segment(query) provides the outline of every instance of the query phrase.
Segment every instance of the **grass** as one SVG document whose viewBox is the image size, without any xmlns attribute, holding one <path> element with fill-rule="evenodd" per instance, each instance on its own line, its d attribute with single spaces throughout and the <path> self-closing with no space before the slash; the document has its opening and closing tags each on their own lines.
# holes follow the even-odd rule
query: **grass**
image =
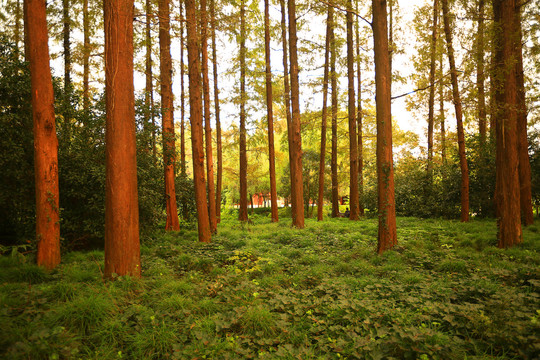
<svg viewBox="0 0 540 360">
<path fill-rule="evenodd" d="M 195 230 L 185 229 L 174 234 L 158 231 L 142 240 L 143 279 L 121 277 L 113 282 L 104 282 L 101 277 L 103 251 L 67 253 L 58 270 L 48 273 L 34 265 L 31 255 L 25 257 L 8 255 L 0 257 L 0 358 L 13 359 L 229 359 L 234 358 L 287 359 L 393 358 L 406 359 L 531 359 L 540 357 L 540 236 L 536 224 L 524 230 L 524 244 L 508 250 L 496 249 L 496 223 L 491 220 L 475 220 L 466 224 L 447 220 L 398 218 L 398 247 L 380 256 L 375 254 L 377 218 L 351 222 L 347 219 L 307 220 L 305 230 L 292 229 L 288 218 L 276 224 L 258 213 L 251 224 L 240 224 L 235 220 L 223 219 L 211 244 L 197 243 Z"/>
</svg>

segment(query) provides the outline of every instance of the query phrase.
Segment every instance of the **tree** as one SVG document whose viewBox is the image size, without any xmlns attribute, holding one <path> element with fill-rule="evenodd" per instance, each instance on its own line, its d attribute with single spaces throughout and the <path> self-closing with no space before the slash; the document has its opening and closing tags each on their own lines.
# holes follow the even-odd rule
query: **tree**
<svg viewBox="0 0 540 360">
<path fill-rule="evenodd" d="M 163 152 L 165 184 L 166 218 L 166 230 L 179 230 L 179 221 L 176 201 L 175 180 L 175 172 L 176 152 L 175 148 L 174 111 L 172 88 L 172 62 L 170 50 L 170 25 L 169 0 L 160 0 L 158 4 L 160 55 L 160 68 L 161 90 Z"/>
<path fill-rule="evenodd" d="M 210 3 L 212 38 L 212 56 L 213 66 L 214 88 L 214 95 L 216 126 L 216 141 L 217 163 L 216 186 L 216 215 L 217 221 L 219 224 L 221 217 L 222 182 L 223 172 L 222 138 L 221 132 L 220 111 L 218 77 L 216 41 L 216 29 L 215 6 L 215 0 L 211 0 Z"/>
<path fill-rule="evenodd" d="M 357 16 L 356 21 L 356 44 L 357 80 L 358 96 L 357 104 L 358 144 L 358 176 L 359 210 L 359 215 L 363 217 L 364 215 L 364 182 L 363 169 L 364 165 L 363 154 L 363 141 L 362 116 L 363 118 L 362 109 L 362 79 L 360 49 L 359 20 Z M 356 10 L 358 13 L 358 0 L 356 0 Z"/>
<path fill-rule="evenodd" d="M 328 88 L 329 66 L 330 59 L 329 58 L 331 38 L 332 32 L 331 33 L 332 24 L 330 23 L 331 19 L 331 12 L 332 6 L 328 6 L 327 25 L 325 45 L 325 56 L 323 82 L 323 103 L 322 108 L 321 131 L 321 136 L 318 180 L 319 184 L 318 193 L 318 199 L 317 203 L 318 207 L 318 212 L 317 216 L 319 221 L 323 221 L 324 195 L 324 178 L 326 167 L 326 140 L 327 118 L 327 100 Z"/>
<path fill-rule="evenodd" d="M 429 79 L 430 85 L 428 119 L 428 149 L 427 172 L 431 182 L 433 162 L 433 143 L 434 121 L 434 111 L 435 89 L 436 52 L 438 21 L 438 15 L 439 11 L 438 6 L 438 0 L 434 0 L 433 9 L 433 20 L 430 53 L 430 72 Z"/>
<path fill-rule="evenodd" d="M 381 253 L 397 244 L 394 191 L 394 173 L 392 155 L 392 131 L 391 108 L 391 77 L 390 58 L 388 46 L 386 0 L 373 0 L 372 6 L 373 10 L 373 22 L 375 67 L 376 87 L 377 135 L 377 171 L 379 224 L 377 253 Z"/>
<path fill-rule="evenodd" d="M 477 69 L 476 80 L 477 80 L 478 118 L 479 131 L 481 144 L 484 145 L 486 138 L 486 130 L 487 116 L 485 98 L 485 90 L 484 53 L 485 55 L 484 36 L 485 0 L 478 0 L 478 19 L 477 30 L 476 53 Z"/>
<path fill-rule="evenodd" d="M 202 110 L 200 66 L 197 26 L 197 22 L 195 14 L 196 10 L 195 0 L 186 0 L 186 16 L 187 30 L 189 74 L 189 85 L 191 133 L 193 169 L 193 175 L 195 190 L 195 196 L 197 212 L 199 241 L 204 242 L 210 242 L 211 238 L 208 211 L 206 200 L 206 189 L 204 167 Z"/>
<path fill-rule="evenodd" d="M 270 56 L 270 32 L 269 5 L 268 0 L 265 0 L 265 55 L 266 89 L 267 114 L 268 130 L 268 143 L 269 161 L 271 208 L 272 222 L 278 222 L 277 191 L 276 184 L 275 161 L 274 138 L 273 113 L 272 105 L 273 101 L 272 86 L 272 80 Z"/>
<path fill-rule="evenodd" d="M 496 190 L 498 237 L 498 247 L 507 248 L 522 242 L 522 233 L 520 217 L 520 197 L 518 143 L 518 87 L 515 61 L 517 60 L 517 48 L 516 43 L 519 38 L 517 29 L 516 12 L 516 0 L 492 0 L 496 29 L 494 42 L 496 54 L 495 72 L 496 138 L 497 147 L 496 166 Z"/>
<path fill-rule="evenodd" d="M 239 145 L 239 158 L 240 162 L 239 167 L 240 175 L 240 198 L 239 221 L 248 221 L 247 208 L 247 160 L 246 137 L 246 112 L 245 108 L 246 104 L 246 41 L 245 6 L 244 0 L 241 1 L 240 18 L 240 122 Z"/>
<path fill-rule="evenodd" d="M 133 68 L 133 0 L 104 0 L 105 39 L 106 113 L 106 193 L 105 232 L 105 263 L 104 274 L 105 278 L 113 278 L 114 274 L 141 277 L 140 257 L 138 197 L 137 192 L 137 174 L 134 103 Z"/>
<path fill-rule="evenodd" d="M 338 188 L 339 184 L 338 180 L 337 163 L 337 131 L 338 127 L 337 125 L 338 103 L 338 90 L 336 66 L 337 49 L 336 40 L 334 36 L 334 31 L 333 8 L 329 9 L 329 24 L 331 24 L 330 31 L 330 36 L 331 56 L 330 60 L 331 66 L 330 72 L 332 95 L 331 93 L 332 113 L 332 120 L 331 125 L 332 129 L 331 142 L 331 173 L 332 195 L 332 217 L 338 217 L 340 212 L 339 209 L 339 195 Z"/>
<path fill-rule="evenodd" d="M 180 96 L 181 108 L 181 120 L 180 139 L 181 173 L 183 177 L 187 177 L 186 168 L 186 163 L 185 140 L 185 92 L 184 77 L 185 73 L 184 64 L 184 22 L 183 19 L 180 23 L 180 72 L 181 92 Z M 183 1 L 180 1 L 180 17 L 183 18 Z"/>
<path fill-rule="evenodd" d="M 452 41 L 452 36 L 450 20 L 450 15 L 448 5 L 448 0 L 442 0 L 442 4 L 445 36 L 446 37 L 447 53 L 450 66 L 451 78 L 453 93 L 453 99 L 456 115 L 458 139 L 458 146 L 461 174 L 461 222 L 469 222 L 469 174 L 465 150 L 465 140 L 462 116 L 462 108 L 457 76 L 457 71 L 455 63 L 454 52 Z"/>
<path fill-rule="evenodd" d="M 37 264 L 50 270 L 56 267 L 60 262 L 60 227 L 59 204 L 58 165 L 58 142 L 56 134 L 53 87 L 49 61 L 49 53 L 45 1 L 41 0 L 26 0 L 24 4 L 25 14 L 24 22 L 27 29 L 27 59 L 30 65 L 34 138 L 34 156 L 36 203 L 36 236 L 38 243 Z"/>
<path fill-rule="evenodd" d="M 89 83 L 90 63 L 90 19 L 88 5 L 88 0 L 83 0 L 83 107 L 86 111 L 90 106 Z"/>
<path fill-rule="evenodd" d="M 291 172 L 294 172 L 293 182 L 291 184 L 291 193 L 295 194 L 292 198 L 295 203 L 292 214 L 293 222 L 293 226 L 300 228 L 304 227 L 303 189 L 302 170 L 302 156 L 301 133 L 299 95 L 299 89 L 297 43 L 296 8 L 295 0 L 288 0 L 289 30 L 290 64 L 291 92 L 291 103 L 292 115 L 291 119 L 292 141 L 289 145 L 289 150 L 294 167 L 291 168 Z"/>
<path fill-rule="evenodd" d="M 203 89 L 204 105 L 205 136 L 206 154 L 207 183 L 208 189 L 208 208 L 210 229 L 213 234 L 217 231 L 216 207 L 215 198 L 214 175 L 213 167 L 212 144 L 212 137 L 210 119 L 211 119 L 210 106 L 211 101 L 210 96 L 209 71 L 208 66 L 208 55 L 207 36 L 208 25 L 206 5 L 206 0 L 201 0 L 200 4 L 201 8 L 201 44 L 202 66 Z"/>
<path fill-rule="evenodd" d="M 151 29 L 152 5 L 150 0 L 146 0 L 146 13 L 145 36 L 145 46 L 146 50 L 145 57 L 145 109 L 146 112 L 145 117 L 145 125 L 147 128 L 150 123 L 152 124 L 152 142 L 151 146 L 154 158 L 155 158 L 157 153 L 156 144 L 155 122 L 154 109 L 153 84 L 152 57 L 152 42 Z"/>
<path fill-rule="evenodd" d="M 348 0 L 347 4 L 348 10 L 346 15 L 347 29 L 347 57 L 348 79 L 348 109 L 349 129 L 350 181 L 350 195 L 349 199 L 350 213 L 349 220 L 358 220 L 359 216 L 358 178 L 358 156 L 356 122 L 356 99 L 354 85 L 354 54 L 353 29 L 352 0 Z"/>
</svg>

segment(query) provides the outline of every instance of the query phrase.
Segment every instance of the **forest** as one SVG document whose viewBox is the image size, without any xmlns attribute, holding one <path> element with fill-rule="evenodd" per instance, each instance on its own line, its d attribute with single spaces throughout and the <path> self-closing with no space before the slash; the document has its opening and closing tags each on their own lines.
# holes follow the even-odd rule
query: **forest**
<svg viewBox="0 0 540 360">
<path fill-rule="evenodd" d="M 540 0 L 263 0 L 1 0 L 0 17 L 0 207 L 0 359 L 540 359 L 540 233 L 538 227 L 540 200 Z"/>
</svg>

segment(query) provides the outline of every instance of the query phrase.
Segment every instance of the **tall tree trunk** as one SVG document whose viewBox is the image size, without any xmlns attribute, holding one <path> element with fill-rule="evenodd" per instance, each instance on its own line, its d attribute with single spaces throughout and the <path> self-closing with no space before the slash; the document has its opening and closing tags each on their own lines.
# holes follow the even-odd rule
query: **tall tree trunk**
<svg viewBox="0 0 540 360">
<path fill-rule="evenodd" d="M 529 156 L 528 151 L 529 146 L 527 136 L 527 112 L 523 65 L 522 44 L 521 9 L 521 4 L 516 1 L 515 16 L 515 30 L 517 34 L 515 48 L 515 58 L 517 89 L 517 104 L 518 108 L 517 119 L 517 133 L 519 164 L 520 198 L 522 219 L 525 226 L 534 224 L 534 216 L 532 206 L 531 171 Z"/>
<path fill-rule="evenodd" d="M 273 110 L 272 106 L 273 102 L 271 65 L 270 58 L 270 33 L 269 4 L 269 0 L 265 0 L 265 60 L 266 82 L 267 122 L 268 120 L 268 136 L 269 158 L 269 165 L 271 197 L 271 210 L 272 222 L 278 222 L 277 192 L 276 182 L 275 163 L 274 136 L 273 119 Z"/>
<path fill-rule="evenodd" d="M 209 72 L 208 65 L 208 34 L 208 24 L 206 4 L 206 0 L 200 0 L 201 12 L 201 43 L 202 65 L 203 90 L 204 104 L 205 137 L 206 153 L 206 160 L 208 196 L 209 219 L 211 231 L 214 234 L 217 230 L 216 207 L 215 200 L 215 189 L 213 163 L 212 138 L 211 126 L 210 122 L 211 118 L 210 107 L 211 100 L 210 95 Z"/>
<path fill-rule="evenodd" d="M 516 42 L 519 37 L 517 32 L 515 16 L 516 0 L 492 0 L 495 22 L 499 24 L 496 34 L 496 49 L 497 53 L 496 74 L 496 106 L 496 133 L 497 150 L 496 169 L 497 191 L 496 199 L 498 206 L 498 247 L 507 248 L 522 242 L 522 233 L 520 217 L 520 196 L 518 142 L 518 87 L 515 61 L 517 60 Z"/>
<path fill-rule="evenodd" d="M 339 209 L 339 200 L 337 164 L 337 124 L 338 102 L 339 88 L 338 90 L 336 67 L 336 59 L 337 55 L 336 42 L 334 35 L 334 22 L 333 18 L 334 12 L 333 7 L 330 7 L 329 12 L 331 28 L 331 41 L 330 45 L 331 49 L 330 60 L 331 67 L 330 72 L 332 93 L 331 95 L 332 117 L 331 130 L 332 134 L 331 141 L 331 173 L 332 195 L 332 217 L 338 217 L 340 212 Z"/>
<path fill-rule="evenodd" d="M 240 18 L 240 89 L 240 132 L 239 136 L 240 174 L 240 198 L 239 221 L 247 221 L 248 219 L 247 206 L 247 160 L 246 137 L 246 113 L 245 109 L 246 97 L 246 91 L 245 87 L 246 77 L 246 36 L 245 13 L 245 5 L 244 0 L 241 1 Z"/>
<path fill-rule="evenodd" d="M 284 0 L 280 0 L 281 14 L 281 27 L 282 37 L 283 57 L 284 79 L 284 102 L 286 112 L 288 143 L 289 149 L 292 142 L 292 118 L 291 109 L 290 92 L 288 56 L 288 50 L 286 18 L 286 9 Z M 289 150 L 288 155 L 289 155 L 290 175 L 290 183 L 293 184 L 295 175 L 294 164 L 291 151 Z M 291 192 L 291 213 L 294 214 L 295 212 L 296 200 L 294 199 L 296 195 L 294 192 Z"/>
<path fill-rule="evenodd" d="M 319 165 L 319 175 L 318 180 L 319 184 L 318 193 L 318 202 L 317 200 L 318 210 L 317 217 L 319 222 L 323 220 L 324 196 L 324 182 L 326 166 L 326 144 L 327 122 L 327 100 L 328 90 L 329 64 L 330 60 L 329 58 L 331 38 L 333 36 L 332 25 L 331 21 L 333 21 L 331 12 L 332 6 L 328 6 L 327 25 L 325 45 L 325 57 L 323 83 L 323 100 L 322 109 L 321 132 L 320 154 Z"/>
<path fill-rule="evenodd" d="M 394 191 L 394 174 L 392 154 L 392 131 L 391 108 L 391 81 L 390 58 L 388 46 L 386 5 L 386 0 L 373 0 L 373 22 L 375 65 L 376 89 L 377 143 L 376 153 L 377 157 L 378 197 L 379 219 L 377 253 L 381 253 L 397 244 L 395 208 Z"/>
<path fill-rule="evenodd" d="M 362 126 L 363 128 L 362 102 L 362 87 L 360 47 L 359 24 L 359 20 L 356 16 L 356 40 L 357 84 L 358 91 L 357 102 L 358 145 L 358 171 L 359 215 L 363 217 L 364 215 L 364 188 L 363 167 L 364 163 L 363 158 L 363 133 Z M 358 14 L 358 0 L 356 0 L 356 11 Z"/>
<path fill-rule="evenodd" d="M 185 4 L 186 8 L 187 40 L 188 60 L 190 110 L 191 133 L 193 168 L 193 175 L 195 191 L 195 197 L 197 212 L 199 241 L 204 242 L 211 242 L 211 235 L 208 212 L 206 201 L 206 189 L 204 165 L 203 134 L 202 108 L 201 87 L 201 79 L 197 24 L 196 15 L 196 7 L 195 0 L 186 0 Z"/>
<path fill-rule="evenodd" d="M 134 13 L 133 0 L 104 0 L 105 42 L 106 110 L 106 188 L 105 229 L 105 263 L 104 274 L 105 278 L 113 278 L 114 274 L 122 276 L 127 275 L 137 277 L 141 276 L 139 230 L 139 216 L 137 186 L 137 173 L 134 98 L 133 73 L 133 19 Z"/>
<path fill-rule="evenodd" d="M 154 159 L 156 155 L 155 123 L 153 93 L 153 82 L 152 59 L 152 41 L 151 30 L 152 8 L 151 0 L 146 0 L 146 15 L 145 38 L 145 45 L 146 49 L 145 60 L 145 106 L 146 110 L 145 117 L 145 122 L 144 124 L 147 130 L 152 123 L 151 129 L 152 137 L 150 146 L 153 152 Z"/>
<path fill-rule="evenodd" d="M 180 26 L 180 76 L 181 92 L 180 96 L 181 108 L 181 118 L 180 141 L 181 171 L 182 176 L 185 177 L 187 176 L 186 169 L 186 163 L 185 140 L 185 90 L 184 79 L 185 75 L 184 64 L 184 24 L 183 1 L 180 1 L 180 19 L 181 17 Z"/>
<path fill-rule="evenodd" d="M 393 55 L 395 48 L 394 50 L 393 31 L 394 15 L 393 10 L 394 0 L 388 0 L 389 10 L 387 17 L 388 16 L 389 23 L 388 24 L 388 34 L 389 62 L 390 74 L 392 77 L 393 65 Z"/>
<path fill-rule="evenodd" d="M 89 83 L 90 61 L 89 63 L 90 55 L 90 24 L 88 4 L 88 0 L 83 0 L 83 95 L 82 93 L 83 101 L 83 107 L 85 112 L 88 112 L 90 105 Z"/>
<path fill-rule="evenodd" d="M 172 90 L 172 62 L 170 48 L 170 17 L 169 0 L 159 0 L 158 5 L 160 56 L 160 68 L 161 90 L 163 153 L 166 212 L 166 230 L 171 230 L 175 231 L 179 230 L 179 222 L 176 199 L 175 184 L 175 168 L 176 158 L 173 97 Z"/>
<path fill-rule="evenodd" d="M 301 127 L 300 117 L 299 94 L 299 74 L 297 51 L 297 38 L 296 11 L 295 0 L 288 0 L 289 30 L 290 64 L 291 92 L 291 99 L 292 119 L 291 123 L 292 131 L 292 143 L 289 147 L 295 174 L 293 183 L 291 185 L 291 193 L 295 193 L 293 200 L 297 203 L 294 207 L 292 216 L 293 220 L 293 226 L 300 228 L 304 227 L 303 189 L 302 164 Z"/>
<path fill-rule="evenodd" d="M 211 0 L 210 2 L 212 41 L 212 55 L 213 67 L 214 89 L 214 102 L 216 125 L 217 170 L 216 183 L 216 214 L 217 222 L 219 223 L 221 219 L 221 209 L 222 187 L 223 160 L 222 151 L 222 141 L 220 115 L 219 96 L 218 76 L 216 42 L 216 29 L 215 6 L 215 0 Z"/>
<path fill-rule="evenodd" d="M 24 22 L 28 35 L 26 39 L 28 47 L 27 59 L 30 65 L 34 140 L 34 159 L 36 202 L 36 237 L 38 242 L 37 249 L 37 264 L 50 270 L 56 267 L 60 262 L 60 227 L 59 204 L 58 163 L 57 149 L 59 144 L 56 135 L 53 88 L 49 60 L 48 40 L 45 1 L 41 0 L 26 0 L 24 4 L 25 10 Z"/>
<path fill-rule="evenodd" d="M 478 18 L 477 39 L 476 54 L 477 68 L 476 81 L 477 79 L 478 118 L 480 141 L 482 148 L 485 144 L 486 136 L 486 127 L 487 117 L 485 99 L 485 90 L 484 55 L 485 51 L 484 40 L 484 28 L 485 6 L 485 0 L 478 0 Z"/>
<path fill-rule="evenodd" d="M 446 116 L 444 108 L 444 83 L 441 81 L 439 84 L 439 109 L 440 125 L 441 159 L 442 164 L 446 165 L 446 133 L 445 118 Z M 441 52 L 439 60 L 441 78 L 443 73 L 443 53 Z"/>
<path fill-rule="evenodd" d="M 432 34 L 430 48 L 430 73 L 429 77 L 430 85 L 429 101 L 428 120 L 428 148 L 427 171 L 430 184 L 432 180 L 433 156 L 433 144 L 434 122 L 434 112 L 435 90 L 435 81 L 436 59 L 436 52 L 438 21 L 438 15 L 439 11 L 438 6 L 438 0 L 434 0 L 433 11 Z"/>
<path fill-rule="evenodd" d="M 71 137 L 71 123 L 70 125 L 72 115 L 71 106 L 71 95 L 72 91 L 71 76 L 72 67 L 71 56 L 71 43 L 70 39 L 71 35 L 71 23 L 69 11 L 70 5 L 70 0 L 62 0 L 63 12 L 63 39 L 64 61 L 64 108 L 63 115 L 64 125 L 63 123 L 64 141 L 66 145 L 68 145 Z"/>
<path fill-rule="evenodd" d="M 354 58 L 353 25 L 352 0 L 348 0 L 347 5 L 348 10 L 346 16 L 347 26 L 347 57 L 348 79 L 348 109 L 349 131 L 349 151 L 350 173 L 350 195 L 349 199 L 350 213 L 349 220 L 358 220 L 359 216 L 358 178 L 358 151 L 356 123 L 356 102 L 354 78 Z"/>
<path fill-rule="evenodd" d="M 461 175 L 461 222 L 469 222 L 469 174 L 465 150 L 465 139 L 462 118 L 462 109 L 455 63 L 451 29 L 450 24 L 450 16 L 448 8 L 448 0 L 442 0 L 443 15 L 448 57 L 450 66 L 452 86 L 453 90 L 453 99 L 455 110 L 457 123 L 458 143 L 458 148 L 460 161 Z"/>
</svg>

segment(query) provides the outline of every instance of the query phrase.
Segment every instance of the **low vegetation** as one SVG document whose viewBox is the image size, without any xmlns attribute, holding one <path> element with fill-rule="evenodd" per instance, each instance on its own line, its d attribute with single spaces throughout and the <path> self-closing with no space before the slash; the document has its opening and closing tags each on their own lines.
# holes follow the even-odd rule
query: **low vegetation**
<svg viewBox="0 0 540 360">
<path fill-rule="evenodd" d="M 224 359 L 233 358 L 290 359 L 387 358 L 410 359 L 531 359 L 540 357 L 540 236 L 536 225 L 526 227 L 524 244 L 508 250 L 496 249 L 496 223 L 492 220 L 475 220 L 467 224 L 446 220 L 398 219 L 399 246 L 381 256 L 376 255 L 377 219 L 367 219 L 352 223 L 346 219 L 308 220 L 304 231 L 290 228 L 290 220 L 272 224 L 266 215 L 253 215 L 251 224 L 242 224 L 233 218 L 223 220 L 211 244 L 198 243 L 196 229 L 185 228 L 179 232 L 156 232 L 142 240 L 143 280 L 121 277 L 112 282 L 102 281 L 103 251 L 70 252 L 64 255 L 62 264 L 50 274 L 35 266 L 31 254 L 23 255 L 16 249 L 5 248 L 0 260 L 0 357 L 10 359 Z"/>
</svg>

